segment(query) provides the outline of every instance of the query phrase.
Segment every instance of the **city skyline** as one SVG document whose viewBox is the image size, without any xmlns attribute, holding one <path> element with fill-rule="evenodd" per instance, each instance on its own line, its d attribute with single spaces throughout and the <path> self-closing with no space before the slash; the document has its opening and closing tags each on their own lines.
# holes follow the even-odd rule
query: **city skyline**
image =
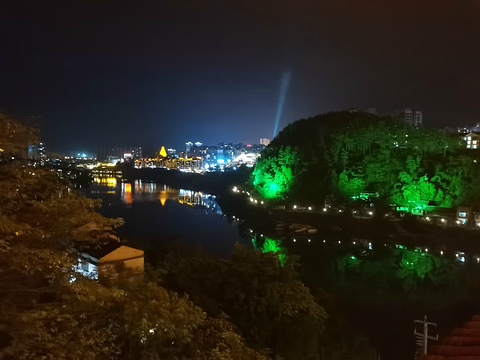
<svg viewBox="0 0 480 360">
<path fill-rule="evenodd" d="M 374 107 L 382 111 L 410 108 L 421 109 L 427 124 L 435 126 L 457 126 L 477 123 L 480 118 L 480 109 L 477 100 L 480 89 L 480 75 L 476 69 L 480 54 L 480 7 L 478 1 L 449 2 L 444 0 L 436 2 L 434 7 L 426 0 L 388 4 L 374 0 L 359 2 L 348 0 L 310 2 L 240 3 L 213 1 L 206 3 L 167 1 L 144 1 L 140 6 L 124 1 L 110 2 L 50 1 L 39 3 L 22 0 L 4 2 L 0 11 L 3 55 L 0 59 L 0 110 L 19 116 L 36 116 L 44 141 L 53 152 L 64 152 L 74 149 L 94 149 L 103 143 L 138 144 L 148 149 L 162 144 L 179 148 L 186 141 L 255 143 L 261 137 L 271 138 L 277 122 L 278 130 L 297 120 L 333 110 Z"/>
</svg>

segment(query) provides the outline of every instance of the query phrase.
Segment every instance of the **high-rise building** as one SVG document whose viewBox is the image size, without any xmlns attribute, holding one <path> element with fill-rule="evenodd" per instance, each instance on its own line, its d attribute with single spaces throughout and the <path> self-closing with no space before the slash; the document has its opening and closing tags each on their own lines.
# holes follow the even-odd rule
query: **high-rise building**
<svg viewBox="0 0 480 360">
<path fill-rule="evenodd" d="M 142 147 L 138 146 L 136 147 L 131 147 L 131 152 L 133 160 L 134 159 L 138 159 L 142 158 L 143 153 L 142 151 Z"/>
<path fill-rule="evenodd" d="M 35 163 L 42 165 L 44 165 L 46 160 L 46 153 L 45 146 L 42 142 L 38 144 L 30 145 L 28 147 L 28 159 Z"/>
<path fill-rule="evenodd" d="M 407 109 L 403 110 L 397 110 L 392 113 L 387 114 L 397 120 L 404 123 L 407 126 L 413 126 L 418 127 L 423 125 L 423 115 L 421 111 L 416 110 L 414 111 L 410 109 Z"/>
<path fill-rule="evenodd" d="M 404 114 L 404 119 L 405 125 L 409 126 L 413 126 L 414 122 L 413 121 L 413 114 L 412 110 L 408 109 L 405 109 Z"/>
<path fill-rule="evenodd" d="M 191 142 L 187 142 L 186 145 L 185 157 L 188 157 L 190 153 L 191 149 L 193 145 L 193 143 Z"/>
<path fill-rule="evenodd" d="M 417 127 L 422 126 L 423 124 L 423 115 L 421 111 L 417 111 L 417 109 L 414 114 L 414 126 Z"/>
<path fill-rule="evenodd" d="M 260 144 L 266 146 L 268 146 L 270 143 L 270 139 L 266 138 L 260 138 Z"/>
<path fill-rule="evenodd" d="M 170 148 L 168 149 L 167 150 L 167 154 L 169 158 L 178 158 L 176 149 Z"/>
</svg>

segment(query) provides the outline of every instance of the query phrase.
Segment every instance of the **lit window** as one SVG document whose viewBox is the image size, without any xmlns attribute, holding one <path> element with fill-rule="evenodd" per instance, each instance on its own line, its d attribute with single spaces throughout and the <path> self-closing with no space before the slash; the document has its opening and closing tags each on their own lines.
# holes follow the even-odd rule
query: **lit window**
<svg viewBox="0 0 480 360">
<path fill-rule="evenodd" d="M 459 212 L 459 217 L 466 217 L 467 215 L 467 213 L 465 212 Z"/>
</svg>

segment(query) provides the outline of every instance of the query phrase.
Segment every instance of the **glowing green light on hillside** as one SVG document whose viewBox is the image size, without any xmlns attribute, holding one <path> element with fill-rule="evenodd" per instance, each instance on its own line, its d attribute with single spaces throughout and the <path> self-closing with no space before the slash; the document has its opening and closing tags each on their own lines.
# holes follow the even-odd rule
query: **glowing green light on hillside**
<svg viewBox="0 0 480 360">
<path fill-rule="evenodd" d="M 252 174 L 253 184 L 255 188 L 264 198 L 271 199 L 277 199 L 285 197 L 285 196 L 290 189 L 294 181 L 294 175 L 292 169 L 295 166 L 297 157 L 296 152 L 288 147 L 285 149 L 280 149 L 277 156 L 273 156 L 262 158 L 258 161 Z"/>
<path fill-rule="evenodd" d="M 448 208 L 463 202 L 467 191 L 476 192 L 468 187 L 473 177 L 472 161 L 459 153 L 454 153 L 458 147 L 458 141 L 442 134 L 424 129 L 398 127 L 387 124 L 375 124 L 360 129 L 353 127 L 351 131 L 347 130 L 334 135 L 332 146 L 333 161 L 337 175 L 335 179 L 336 190 L 343 195 L 354 200 L 367 199 L 363 194 L 371 192 L 379 194 L 379 198 L 396 203 L 399 211 L 406 211 L 419 216 L 426 211 L 433 211 L 437 207 Z"/>
<path fill-rule="evenodd" d="M 339 189 L 345 196 L 358 198 L 364 189 L 365 187 L 365 183 L 363 179 L 359 175 L 349 171 L 344 170 L 339 176 Z"/>
</svg>

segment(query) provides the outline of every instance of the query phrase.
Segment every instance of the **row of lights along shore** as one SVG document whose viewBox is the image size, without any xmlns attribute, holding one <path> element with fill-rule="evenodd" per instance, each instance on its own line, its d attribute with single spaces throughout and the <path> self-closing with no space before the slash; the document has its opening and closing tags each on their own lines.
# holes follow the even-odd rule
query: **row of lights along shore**
<svg viewBox="0 0 480 360">
<path fill-rule="evenodd" d="M 246 194 L 249 198 L 251 202 L 257 204 L 258 200 L 253 198 L 248 191 L 240 191 L 235 185 L 233 188 L 233 192 Z M 457 259 L 462 262 L 465 262 L 465 253 L 462 251 L 457 251 L 455 254 Z M 313 206 L 304 207 L 300 207 L 294 204 L 292 207 L 293 210 L 304 210 L 313 211 Z M 371 250 L 373 249 L 372 243 L 370 241 L 368 244 L 368 249 Z M 477 263 L 480 263 L 480 256 L 474 256 Z M 444 255 L 444 251 L 440 249 L 439 253 L 442 257 Z M 399 246 L 406 249 L 406 246 L 396 244 L 397 249 Z M 373 217 L 373 212 L 369 210 L 368 215 Z M 446 223 L 446 219 L 441 218 L 441 223 Z M 428 254 L 429 250 L 426 247 L 423 251 Z M 425 219 L 427 221 L 431 221 L 430 217 L 426 216 Z M 234 216 L 233 216 L 233 220 L 242 221 Z M 327 212 L 328 210 L 325 206 L 322 212 Z M 291 239 L 294 243 L 298 241 L 296 238 Z M 309 244 L 312 240 L 308 237 L 307 241 Z M 337 244 L 341 244 L 342 240 L 338 240 Z M 341 213 L 343 209 L 338 209 L 338 212 Z M 356 246 L 356 241 L 353 241 L 352 244 Z M 264 205 L 264 201 L 260 201 L 260 204 Z M 326 243 L 326 239 L 323 239 L 322 243 Z M 416 250 L 422 251 L 423 249 L 416 248 Z M 253 233 L 253 230 L 249 229 L 250 233 Z M 262 237 L 265 235 L 261 234 L 259 235 Z M 384 244 L 385 248 L 387 245 L 385 242 Z M 459 221 L 456 222 L 459 223 Z"/>
<path fill-rule="evenodd" d="M 259 204 L 263 205 L 265 201 L 256 199 L 247 191 L 241 190 L 234 186 L 232 190 L 236 193 L 240 193 L 245 194 L 248 196 L 251 203 L 256 204 L 261 203 Z M 311 206 L 298 206 L 300 205 L 292 205 L 292 210 L 307 211 L 313 211 L 315 207 Z M 329 207 L 323 207 L 322 210 L 325 213 L 331 211 L 338 213 L 342 213 L 345 211 L 342 209 L 333 209 Z M 373 217 L 375 211 L 367 211 L 363 217 Z M 423 219 L 424 221 L 431 222 L 436 219 L 426 215 Z M 449 221 L 445 218 L 440 218 L 440 223 L 447 225 Z M 352 210 L 353 215 L 358 216 L 359 212 L 356 210 Z M 462 225 L 461 220 L 456 220 L 454 224 Z M 385 214 L 385 217 L 388 217 L 388 214 Z M 480 223 L 478 223 L 479 228 L 480 227 Z"/>
</svg>

